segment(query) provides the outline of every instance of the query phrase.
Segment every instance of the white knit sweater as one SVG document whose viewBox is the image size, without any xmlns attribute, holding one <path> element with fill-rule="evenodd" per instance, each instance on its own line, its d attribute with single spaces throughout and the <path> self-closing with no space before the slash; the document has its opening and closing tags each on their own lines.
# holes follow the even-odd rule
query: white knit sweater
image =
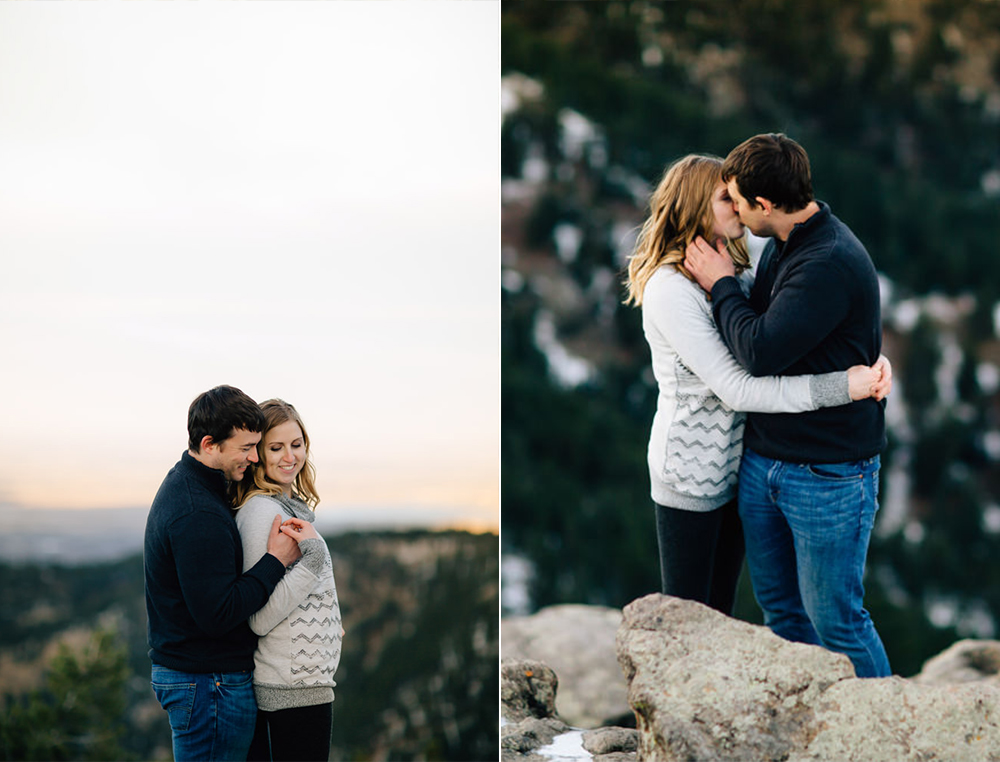
<svg viewBox="0 0 1000 762">
<path fill-rule="evenodd" d="M 322 538 L 301 541 L 302 559 L 290 566 L 265 605 L 249 619 L 250 627 L 260 636 L 255 654 L 254 688 L 258 706 L 261 710 L 268 711 L 333 702 L 334 674 L 339 664 L 341 652 L 341 617 L 329 550 Z M 283 521 L 291 516 L 314 522 L 315 515 L 301 500 L 258 495 L 251 498 L 235 514 L 243 545 L 244 570 L 254 565 L 266 552 L 267 540 L 275 515 L 281 514 Z"/>
<path fill-rule="evenodd" d="M 846 371 L 811 376 L 753 377 L 735 360 L 717 331 L 709 302 L 701 288 L 681 275 L 673 266 L 665 265 L 654 273 L 645 286 L 642 304 L 643 329 L 651 351 L 653 371 L 660 390 L 648 448 L 652 498 L 657 503 L 675 508 L 702 511 L 714 510 L 734 497 L 740 459 L 745 412 L 794 413 L 850 403 Z M 740 281 L 748 291 L 751 280 L 747 274 Z"/>
</svg>

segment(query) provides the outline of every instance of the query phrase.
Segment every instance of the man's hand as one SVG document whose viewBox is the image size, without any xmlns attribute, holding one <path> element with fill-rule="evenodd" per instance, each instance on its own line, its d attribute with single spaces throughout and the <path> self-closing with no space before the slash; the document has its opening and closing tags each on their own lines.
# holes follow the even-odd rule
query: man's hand
<svg viewBox="0 0 1000 762">
<path fill-rule="evenodd" d="M 711 246 L 699 235 L 686 249 L 683 265 L 705 291 L 710 293 L 715 283 L 721 278 L 735 275 L 735 266 L 726 249 L 725 242 L 721 241 L 717 242 L 717 249 Z"/>
<path fill-rule="evenodd" d="M 302 557 L 297 541 L 292 536 L 281 531 L 281 514 L 276 514 L 269 534 L 266 551 L 275 556 L 286 567 Z"/>
</svg>

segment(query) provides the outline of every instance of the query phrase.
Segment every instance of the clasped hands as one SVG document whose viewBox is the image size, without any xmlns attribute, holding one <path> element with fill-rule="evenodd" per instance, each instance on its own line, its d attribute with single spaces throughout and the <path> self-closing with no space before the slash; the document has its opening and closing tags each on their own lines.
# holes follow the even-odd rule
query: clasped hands
<svg viewBox="0 0 1000 762">
<path fill-rule="evenodd" d="M 267 543 L 267 552 L 277 557 L 286 567 L 301 558 L 302 554 L 298 544 L 303 540 L 318 538 L 319 536 L 311 523 L 297 518 L 290 518 L 282 522 L 280 514 L 276 514 L 273 520 Z"/>
</svg>

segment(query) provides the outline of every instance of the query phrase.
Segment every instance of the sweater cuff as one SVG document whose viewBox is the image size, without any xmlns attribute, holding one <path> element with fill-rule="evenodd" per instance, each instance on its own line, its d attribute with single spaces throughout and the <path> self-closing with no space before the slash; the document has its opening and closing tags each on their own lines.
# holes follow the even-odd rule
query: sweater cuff
<svg viewBox="0 0 1000 762">
<path fill-rule="evenodd" d="M 713 305 L 717 305 L 724 297 L 734 294 L 744 295 L 738 280 L 732 276 L 726 276 L 716 281 L 711 291 L 711 297 Z"/>
<path fill-rule="evenodd" d="M 850 397 L 848 375 L 846 371 L 828 373 L 810 376 L 810 391 L 811 399 L 816 408 L 834 407 L 848 404 L 852 401 Z"/>
<path fill-rule="evenodd" d="M 277 557 L 270 553 L 265 552 L 259 561 L 245 573 L 249 575 L 255 576 L 263 582 L 269 594 L 285 574 L 285 569 L 281 562 Z"/>
<path fill-rule="evenodd" d="M 315 575 L 319 577 L 324 565 L 324 555 L 321 550 L 325 545 L 324 540 L 317 538 L 310 538 L 300 542 L 299 547 L 303 555 L 299 562 L 307 569 Z"/>
</svg>

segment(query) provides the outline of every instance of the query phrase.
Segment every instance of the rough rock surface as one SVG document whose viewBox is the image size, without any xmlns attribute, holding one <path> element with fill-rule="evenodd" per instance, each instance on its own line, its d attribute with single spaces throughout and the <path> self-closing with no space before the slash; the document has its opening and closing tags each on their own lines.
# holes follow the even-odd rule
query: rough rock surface
<svg viewBox="0 0 1000 762">
<path fill-rule="evenodd" d="M 982 681 L 1000 686 L 1000 641 L 992 640 L 963 640 L 955 643 L 940 654 L 927 661 L 919 674 L 912 679 L 916 682 L 928 685 L 943 685 Z"/>
<path fill-rule="evenodd" d="M 555 672 L 545 664 L 536 661 L 522 660 L 503 660 L 501 666 L 501 693 L 502 715 L 505 720 L 516 723 L 528 718 L 546 719 L 556 716 L 555 700 L 558 688 L 558 678 Z"/>
<path fill-rule="evenodd" d="M 609 725 L 629 725 L 634 722 L 627 700 L 627 686 L 615 656 L 615 636 L 623 615 L 618 609 L 581 605 L 560 605 L 546 608 L 529 617 L 506 617 L 501 620 L 501 658 L 537 660 L 550 666 L 559 677 L 558 714 L 563 720 L 578 728 L 591 729 Z"/>
<path fill-rule="evenodd" d="M 629 701 L 638 719 L 640 760 L 758 760 L 855 762 L 1000 759 L 1000 689 L 986 682 L 944 686 L 928 685 L 900 678 L 857 679 L 848 658 L 817 647 L 787 642 L 762 627 L 734 620 L 700 604 L 654 594 L 627 606 L 617 638 L 618 657 L 629 684 Z"/>
<path fill-rule="evenodd" d="M 635 762 L 639 734 L 633 729 L 613 727 L 582 731 L 570 727 L 555 714 L 555 701 L 559 680 L 549 666 L 536 661 L 503 660 L 501 667 L 501 762 L 552 762 L 560 748 L 568 748 L 572 758 L 597 762 Z"/>
</svg>

